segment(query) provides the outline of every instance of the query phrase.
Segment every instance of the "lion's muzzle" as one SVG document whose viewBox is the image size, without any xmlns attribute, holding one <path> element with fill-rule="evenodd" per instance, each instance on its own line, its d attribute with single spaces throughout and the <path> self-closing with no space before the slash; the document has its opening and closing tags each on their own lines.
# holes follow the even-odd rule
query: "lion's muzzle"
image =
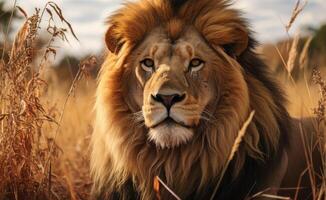
<svg viewBox="0 0 326 200">
<path fill-rule="evenodd" d="M 179 94 L 163 95 L 165 94 L 157 94 L 154 96 L 155 95 L 151 95 L 151 96 L 153 100 L 163 104 L 168 111 L 169 112 L 171 107 L 175 104 L 184 100 L 186 95 L 184 94 L 181 95 Z"/>
<path fill-rule="evenodd" d="M 150 103 L 143 107 L 143 112 L 145 120 L 145 124 L 149 129 L 149 139 L 162 148 L 170 148 L 178 146 L 187 142 L 192 138 L 193 134 L 192 128 L 196 117 L 194 114 L 197 110 L 191 110 L 184 106 L 186 103 L 187 97 L 186 93 L 175 92 L 170 94 L 164 93 L 158 93 L 150 95 Z"/>
</svg>

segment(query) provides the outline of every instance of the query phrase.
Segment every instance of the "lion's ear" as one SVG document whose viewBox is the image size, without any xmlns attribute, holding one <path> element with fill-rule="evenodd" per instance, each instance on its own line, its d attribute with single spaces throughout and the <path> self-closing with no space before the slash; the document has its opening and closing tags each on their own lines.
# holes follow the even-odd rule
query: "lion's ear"
<svg viewBox="0 0 326 200">
<path fill-rule="evenodd" d="M 228 40 L 224 40 L 229 42 L 227 43 L 222 44 L 222 46 L 226 52 L 227 53 L 232 56 L 239 56 L 247 49 L 249 40 L 248 31 L 244 28 L 240 26 L 234 26 L 236 27 L 232 27 L 232 29 L 228 34 Z"/>
<path fill-rule="evenodd" d="M 117 35 L 115 29 L 116 31 L 116 27 L 117 26 L 113 25 L 111 26 L 110 26 L 106 33 L 105 37 L 105 41 L 108 49 L 109 49 L 109 51 L 115 54 L 119 53 L 120 50 L 122 45 L 121 44 L 119 36 Z"/>
<path fill-rule="evenodd" d="M 212 30 L 208 29 L 207 33 L 204 33 L 204 35 L 208 36 L 207 40 L 214 46 L 224 47 L 223 48 L 227 54 L 233 57 L 235 57 L 239 56 L 247 49 L 248 45 L 249 38 L 248 31 L 246 28 L 238 24 L 227 24 L 222 26 L 217 26 L 211 29 Z"/>
</svg>

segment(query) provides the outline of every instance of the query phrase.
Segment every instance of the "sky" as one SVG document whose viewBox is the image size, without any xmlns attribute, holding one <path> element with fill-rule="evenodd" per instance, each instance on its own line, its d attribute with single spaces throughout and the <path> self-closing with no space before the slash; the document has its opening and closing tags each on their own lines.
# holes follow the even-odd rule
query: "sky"
<svg viewBox="0 0 326 200">
<path fill-rule="evenodd" d="M 69 36 L 69 44 L 65 43 L 60 45 L 68 54 L 81 55 L 92 54 L 99 53 L 104 47 L 104 35 L 106 30 L 105 19 L 117 9 L 126 1 L 120 0 L 53 0 L 60 6 L 66 19 L 71 23 L 79 40 L 78 42 Z M 234 0 L 234 7 L 240 9 L 249 20 L 251 27 L 255 32 L 255 36 L 261 43 L 274 42 L 287 36 L 284 26 L 290 18 L 291 12 L 297 0 Z M 308 25 L 317 27 L 321 24 L 326 22 L 326 0 L 308 0 L 308 3 L 303 13 L 299 16 L 290 33 L 294 34 L 303 27 Z M 17 4 L 25 10 L 30 16 L 34 11 L 35 7 L 43 8 L 47 0 L 17 0 Z M 7 8 L 13 6 L 14 0 L 5 0 Z M 19 23 L 14 25 L 19 27 Z"/>
</svg>

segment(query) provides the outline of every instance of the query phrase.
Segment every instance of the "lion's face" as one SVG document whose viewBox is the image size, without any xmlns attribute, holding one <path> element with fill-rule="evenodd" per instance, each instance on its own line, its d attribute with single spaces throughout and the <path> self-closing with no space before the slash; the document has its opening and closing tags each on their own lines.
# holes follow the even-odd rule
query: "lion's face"
<svg viewBox="0 0 326 200">
<path fill-rule="evenodd" d="M 171 41 L 164 32 L 159 29 L 155 30 L 141 43 L 133 54 L 133 62 L 138 83 L 141 85 L 139 93 L 143 94 L 138 99 L 139 108 L 142 108 L 142 113 L 145 125 L 148 129 L 148 138 L 158 146 L 165 148 L 172 148 L 186 143 L 191 140 L 195 133 L 194 131 L 201 121 L 207 119 L 208 111 L 204 110 L 213 99 L 217 101 L 217 93 L 214 81 L 209 75 L 213 73 L 214 63 L 214 53 L 195 30 L 190 28 L 185 35 L 175 41 Z"/>
</svg>

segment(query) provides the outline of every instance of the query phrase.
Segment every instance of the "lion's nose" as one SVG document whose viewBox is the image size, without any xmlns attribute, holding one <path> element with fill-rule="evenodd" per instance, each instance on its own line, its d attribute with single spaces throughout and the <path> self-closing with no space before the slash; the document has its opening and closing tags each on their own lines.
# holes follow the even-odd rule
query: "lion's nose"
<svg viewBox="0 0 326 200">
<path fill-rule="evenodd" d="M 184 100 L 186 96 L 185 94 L 179 95 L 181 94 L 177 94 L 167 95 L 157 94 L 156 96 L 152 95 L 153 100 L 154 100 L 163 104 L 167 109 L 169 111 L 171 107 L 175 104 Z"/>
</svg>

